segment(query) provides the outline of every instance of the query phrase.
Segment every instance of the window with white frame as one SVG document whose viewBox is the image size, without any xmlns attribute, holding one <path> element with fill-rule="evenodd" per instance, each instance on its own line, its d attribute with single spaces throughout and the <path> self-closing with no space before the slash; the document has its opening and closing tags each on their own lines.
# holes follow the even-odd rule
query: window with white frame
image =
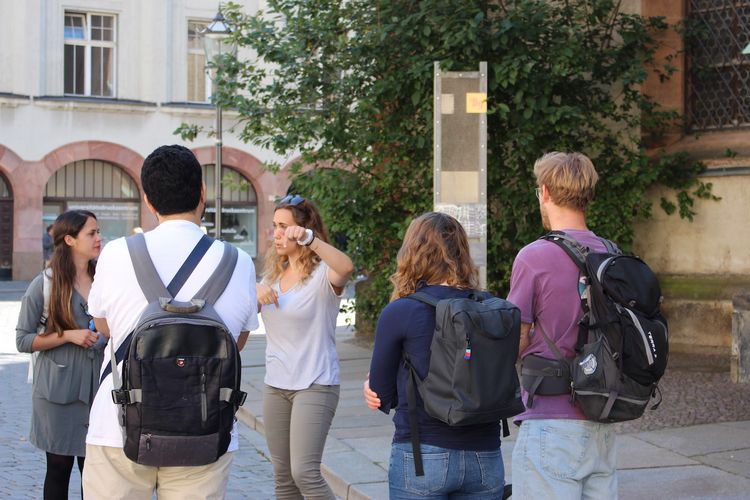
<svg viewBox="0 0 750 500">
<path fill-rule="evenodd" d="M 211 94 L 211 83 L 209 75 L 206 69 L 206 61 L 201 32 L 207 28 L 209 22 L 190 20 L 188 23 L 188 34 L 187 75 L 187 100 L 190 102 L 207 102 Z"/>
<path fill-rule="evenodd" d="M 116 21 L 115 16 L 111 15 L 76 12 L 66 12 L 64 18 L 64 94 L 109 97 L 113 97 L 115 93 L 115 71 Z"/>
</svg>

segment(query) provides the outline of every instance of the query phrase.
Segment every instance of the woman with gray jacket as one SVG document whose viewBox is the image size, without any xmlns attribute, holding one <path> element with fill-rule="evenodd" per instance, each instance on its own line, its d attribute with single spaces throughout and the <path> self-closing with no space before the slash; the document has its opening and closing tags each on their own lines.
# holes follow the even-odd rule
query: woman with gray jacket
<svg viewBox="0 0 750 500">
<path fill-rule="evenodd" d="M 70 477 L 75 456 L 82 473 L 89 412 L 99 381 L 99 373 L 105 339 L 94 332 L 87 311 L 87 299 L 93 279 L 96 259 L 101 252 L 102 242 L 96 216 L 89 211 L 72 210 L 59 215 L 53 227 L 54 250 L 48 268 L 31 282 L 23 298 L 16 331 L 16 344 L 20 352 L 39 352 L 33 371 L 32 415 L 30 442 L 46 452 L 47 468 L 44 484 L 44 499 L 67 499 Z M 48 280 L 48 297 L 45 301 L 45 280 Z"/>
</svg>

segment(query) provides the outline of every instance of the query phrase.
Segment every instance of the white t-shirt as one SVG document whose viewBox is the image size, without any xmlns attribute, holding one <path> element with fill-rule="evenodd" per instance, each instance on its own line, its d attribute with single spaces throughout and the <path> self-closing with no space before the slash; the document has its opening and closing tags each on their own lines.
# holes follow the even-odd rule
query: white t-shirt
<svg viewBox="0 0 750 500">
<path fill-rule="evenodd" d="M 313 384 L 328 385 L 340 385 L 339 364 L 335 343 L 336 319 L 338 315 L 341 297 L 336 294 L 328 278 L 328 266 L 322 261 L 303 284 L 297 284 L 282 294 L 278 282 L 270 285 L 278 294 L 279 308 L 272 304 L 262 306 L 261 313 L 267 335 L 265 383 L 273 387 L 289 390 L 306 389 Z"/>
<path fill-rule="evenodd" d="M 90 315 L 107 320 L 115 350 L 134 328 L 147 302 L 138 284 L 125 239 L 121 238 L 106 244 L 98 260 L 95 277 L 89 296 L 88 307 Z M 250 331 L 258 328 L 255 268 L 248 254 L 240 250 L 234 273 L 224 292 L 215 304 L 215 309 L 236 340 L 241 331 Z M 155 229 L 145 233 L 146 246 L 162 281 L 168 285 L 204 233 L 192 222 L 182 220 L 170 220 L 162 223 Z M 121 428 L 118 422 L 117 409 L 111 398 L 113 383 L 111 373 L 100 385 L 90 412 L 89 425 L 86 443 L 121 448 L 123 444 Z M 199 291 L 220 261 L 223 254 L 222 243 L 214 242 L 175 298 L 179 301 L 188 301 Z M 235 451 L 238 447 L 237 432 L 235 428 L 228 451 Z M 110 346 L 105 349 L 102 371 L 110 364 Z M 118 364 L 118 369 L 121 373 L 122 365 Z"/>
</svg>

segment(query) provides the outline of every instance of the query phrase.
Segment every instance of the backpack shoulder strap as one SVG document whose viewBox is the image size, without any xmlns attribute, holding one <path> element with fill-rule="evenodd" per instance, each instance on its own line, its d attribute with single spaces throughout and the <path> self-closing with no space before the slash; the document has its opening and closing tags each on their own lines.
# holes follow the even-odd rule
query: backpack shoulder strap
<svg viewBox="0 0 750 500">
<path fill-rule="evenodd" d="M 412 299 L 436 307 L 440 299 L 437 298 L 425 292 L 420 292 L 418 291 L 404 298 Z"/>
<path fill-rule="evenodd" d="M 51 291 L 51 283 L 52 277 L 50 268 L 47 268 L 42 271 L 43 281 L 43 310 L 39 322 L 39 333 L 43 333 L 47 325 L 49 314 L 49 307 Z"/>
<path fill-rule="evenodd" d="M 424 476 L 424 472 L 420 444 L 419 429 L 417 411 L 417 400 L 416 395 L 422 383 L 412 363 L 408 354 L 405 349 L 402 353 L 402 357 L 407 374 L 407 396 L 408 416 L 410 428 L 410 436 L 415 467 L 415 474 L 418 476 Z M 415 300 L 420 300 L 420 299 L 409 296 Z M 429 296 L 428 294 L 422 294 Z"/>
<path fill-rule="evenodd" d="M 156 301 L 160 297 L 164 297 L 171 296 L 160 279 L 158 273 L 148 252 L 144 236 L 141 232 L 126 238 L 126 242 L 138 283 L 144 295 L 149 303 Z"/>
<path fill-rule="evenodd" d="M 238 252 L 237 248 L 230 244 L 225 242 L 220 242 L 223 246 L 223 254 L 221 260 L 213 273 L 200 290 L 196 294 L 194 298 L 203 298 L 207 303 L 214 304 L 223 293 L 233 274 L 238 260 Z"/>
<path fill-rule="evenodd" d="M 138 283 L 148 302 L 153 302 L 162 297 L 173 298 L 177 293 L 205 254 L 212 243 L 212 239 L 204 234 L 174 277 L 168 287 L 164 286 L 149 254 L 143 233 L 140 233 L 126 238 L 126 241 Z"/>
<path fill-rule="evenodd" d="M 554 243 L 564 250 L 582 272 L 586 275 L 586 256 L 588 253 L 588 249 L 584 247 L 575 239 L 563 231 L 551 231 L 540 238 Z"/>
<path fill-rule="evenodd" d="M 610 240 L 603 238 L 599 238 L 602 243 L 603 243 L 605 247 L 607 252 L 613 254 L 618 255 L 622 254 L 622 252 L 616 244 Z"/>
<path fill-rule="evenodd" d="M 175 297 L 201 260 L 213 243 L 213 239 L 204 234 L 199 240 L 180 268 L 167 286 L 167 289 L 171 297 Z"/>
</svg>

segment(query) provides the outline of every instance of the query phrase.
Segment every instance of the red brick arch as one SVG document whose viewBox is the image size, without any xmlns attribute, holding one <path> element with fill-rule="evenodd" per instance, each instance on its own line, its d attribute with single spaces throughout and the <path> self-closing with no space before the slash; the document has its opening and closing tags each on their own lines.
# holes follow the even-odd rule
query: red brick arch
<svg viewBox="0 0 750 500">
<path fill-rule="evenodd" d="M 15 193 L 14 183 L 14 178 L 19 167 L 24 161 L 12 150 L 6 146 L 0 145 L 0 173 L 3 177 L 12 193 Z"/>
</svg>

